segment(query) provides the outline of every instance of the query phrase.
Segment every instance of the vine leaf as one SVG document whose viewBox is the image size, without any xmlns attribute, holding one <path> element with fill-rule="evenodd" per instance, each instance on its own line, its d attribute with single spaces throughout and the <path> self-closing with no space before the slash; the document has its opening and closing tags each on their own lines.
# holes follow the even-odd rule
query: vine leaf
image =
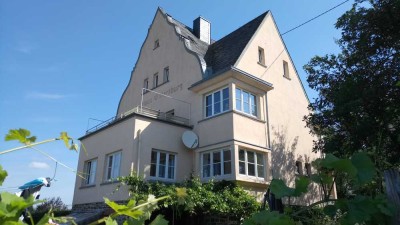
<svg viewBox="0 0 400 225">
<path fill-rule="evenodd" d="M 297 179 L 296 178 L 295 185 L 295 189 L 293 195 L 297 197 L 302 195 L 302 194 L 307 192 L 308 191 L 308 187 L 310 183 L 310 179 L 306 177 L 302 176 Z"/>
<path fill-rule="evenodd" d="M 118 224 L 115 220 L 110 217 L 109 217 L 105 220 L 105 224 L 108 225 L 118 225 Z"/>
<path fill-rule="evenodd" d="M 26 199 L 23 198 L 7 192 L 3 192 L 1 193 L 0 194 L 0 209 L 2 209 L 0 212 L 0 216 L 1 220 L 7 224 L 8 221 L 11 224 L 12 221 L 18 221 L 18 219 L 24 210 L 29 207 L 34 205 L 36 203 L 33 196 L 31 196 Z"/>
<path fill-rule="evenodd" d="M 5 139 L 5 141 L 9 141 L 14 140 L 18 141 L 23 144 L 28 145 L 35 142 L 36 140 L 36 136 L 31 136 L 31 132 L 30 131 L 26 129 L 21 128 L 19 129 L 10 129 L 8 134 L 6 134 Z"/>
<path fill-rule="evenodd" d="M 2 166 L 0 164 L 0 186 L 2 185 L 4 181 L 8 174 L 6 170 L 3 170 Z"/>
<path fill-rule="evenodd" d="M 71 138 L 68 136 L 67 132 L 61 132 L 59 139 L 64 141 L 64 143 L 69 150 L 71 147 L 70 143 L 69 143 Z"/>
<path fill-rule="evenodd" d="M 114 202 L 109 200 L 108 198 L 103 198 L 105 199 L 105 203 L 109 206 L 119 215 L 125 215 L 131 217 L 135 219 L 138 219 L 143 215 L 143 211 L 139 210 L 138 209 L 134 210 L 129 207 L 125 205 L 120 205 Z"/>
</svg>

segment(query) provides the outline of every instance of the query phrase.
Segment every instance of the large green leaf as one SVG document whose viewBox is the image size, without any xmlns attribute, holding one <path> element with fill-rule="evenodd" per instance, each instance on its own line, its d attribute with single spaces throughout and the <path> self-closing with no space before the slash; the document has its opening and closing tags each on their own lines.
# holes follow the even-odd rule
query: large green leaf
<svg viewBox="0 0 400 225">
<path fill-rule="evenodd" d="M 152 225 L 168 225 L 168 221 L 164 219 L 165 218 L 161 215 L 159 215 L 149 224 Z"/>
<path fill-rule="evenodd" d="M 364 184 L 372 181 L 376 174 L 376 171 L 373 163 L 369 157 L 364 153 L 357 153 L 352 156 L 351 161 L 355 168 L 357 168 L 357 178 L 360 184 Z"/>
<path fill-rule="evenodd" d="M 6 170 L 3 170 L 2 166 L 0 164 L 0 186 L 1 186 L 8 174 Z"/>
<path fill-rule="evenodd" d="M 267 211 L 262 211 L 255 214 L 251 217 L 247 219 L 244 221 L 243 225 L 267 225 L 265 224 L 272 225 L 293 225 L 296 223 L 287 215 L 283 214 L 279 214 L 279 213 L 275 211 L 271 212 Z"/>
<path fill-rule="evenodd" d="M 24 210 L 29 207 L 35 204 L 36 203 L 34 200 L 33 196 L 31 196 L 26 199 L 23 198 L 7 192 L 4 192 L 0 193 L 0 221 L 18 221 L 18 219 L 21 215 Z"/>
<path fill-rule="evenodd" d="M 297 197 L 300 196 L 308 191 L 308 187 L 310 183 L 310 179 L 304 176 L 302 176 L 297 179 L 296 178 L 295 185 L 295 189 L 293 195 L 293 196 Z"/>
<path fill-rule="evenodd" d="M 36 141 L 36 137 L 34 136 L 29 136 L 31 135 L 30 131 L 26 129 L 21 128 L 19 129 L 13 129 L 9 130 L 9 132 L 5 137 L 5 141 L 9 141 L 14 140 L 18 141 L 23 144 L 27 145 L 32 143 Z"/>
<path fill-rule="evenodd" d="M 120 205 L 114 202 L 109 200 L 108 198 L 103 198 L 105 199 L 105 203 L 113 209 L 117 214 L 121 215 L 125 215 L 133 218 L 136 219 L 141 218 L 139 217 L 143 215 L 143 211 L 140 209 L 132 209 L 132 208 L 125 205 Z"/>
<path fill-rule="evenodd" d="M 109 217 L 105 220 L 105 224 L 108 225 L 118 225 L 117 221 L 116 221 L 110 217 Z"/>
<path fill-rule="evenodd" d="M 351 176 L 356 176 L 357 172 L 356 166 L 355 168 L 352 163 L 349 159 L 340 159 L 335 156 L 332 154 L 326 154 L 325 158 L 321 160 L 321 165 L 326 168 L 331 169 L 332 169 L 337 172 L 341 172 L 349 174 Z"/>
<path fill-rule="evenodd" d="M 281 198 L 287 196 L 292 196 L 295 190 L 294 189 L 287 186 L 286 185 L 283 180 L 277 179 L 273 179 L 271 182 L 270 187 L 271 191 L 276 197 L 277 198 Z"/>
</svg>

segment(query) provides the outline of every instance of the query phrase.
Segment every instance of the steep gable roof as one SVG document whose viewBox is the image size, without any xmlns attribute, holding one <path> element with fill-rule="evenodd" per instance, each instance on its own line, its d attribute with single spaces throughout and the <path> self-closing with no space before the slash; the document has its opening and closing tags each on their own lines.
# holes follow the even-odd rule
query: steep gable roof
<svg viewBox="0 0 400 225">
<path fill-rule="evenodd" d="M 214 74 L 229 67 L 233 66 L 254 34 L 266 15 L 270 11 L 267 11 L 234 31 L 217 41 L 210 45 L 206 54 L 204 58 L 206 62 L 208 67 L 211 66 Z"/>
</svg>

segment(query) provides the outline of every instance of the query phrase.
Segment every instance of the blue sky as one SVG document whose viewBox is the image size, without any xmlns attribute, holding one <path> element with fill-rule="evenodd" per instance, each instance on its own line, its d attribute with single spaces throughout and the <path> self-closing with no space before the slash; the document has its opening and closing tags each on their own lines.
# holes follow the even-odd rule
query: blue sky
<svg viewBox="0 0 400 225">
<path fill-rule="evenodd" d="M 69 1 L 65 0 L 53 1 L 17 1 L 0 1 L 0 137 L 0 151 L 19 146 L 17 142 L 5 142 L 3 138 L 9 129 L 20 128 L 28 129 L 41 140 L 57 137 L 61 131 L 66 131 L 73 137 L 78 138 L 84 134 L 86 129 L 96 124 L 91 118 L 105 120 L 115 115 L 119 100 L 129 80 L 131 71 L 137 59 L 139 51 L 158 6 L 178 20 L 189 26 L 195 18 L 201 15 L 212 23 L 212 38 L 217 40 L 266 11 L 271 9 L 281 34 L 343 1 L 341 0 L 322 1 L 308 0 L 282 0 L 278 1 L 268 0 L 247 1 L 243 0 L 193 1 L 182 0 L 158 1 L 154 0 L 146 1 L 121 0 L 117 1 Z M 338 17 L 351 7 L 352 0 L 301 28 L 282 36 L 285 42 L 311 100 L 317 95 L 307 87 L 305 74 L 302 68 L 313 56 L 339 52 L 334 39 L 340 37 L 340 32 L 333 27 Z M 0 156 L 0 163 L 10 174 L 0 191 L 21 185 L 38 177 L 53 177 L 55 163 L 32 149 L 27 149 Z M 66 204 L 72 204 L 73 190 L 75 183 L 75 174 L 59 165 L 52 187 L 42 189 L 41 198 L 60 196 Z M 78 154 L 67 150 L 61 142 L 39 146 L 39 148 L 72 168 L 77 168 Z"/>
</svg>

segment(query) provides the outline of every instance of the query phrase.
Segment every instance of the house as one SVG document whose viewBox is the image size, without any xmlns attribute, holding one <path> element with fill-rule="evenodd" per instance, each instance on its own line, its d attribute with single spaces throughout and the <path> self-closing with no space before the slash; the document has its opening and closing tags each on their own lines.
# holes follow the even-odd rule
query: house
<svg viewBox="0 0 400 225">
<path fill-rule="evenodd" d="M 115 178 L 136 173 L 142 175 L 147 179 L 168 182 L 180 182 L 188 178 L 193 174 L 205 181 L 211 179 L 236 181 L 251 193 L 261 199 L 273 177 L 285 179 L 290 186 L 298 174 L 310 174 L 311 170 L 310 162 L 319 156 L 312 152 L 313 139 L 302 117 L 308 113 L 307 107 L 309 102 L 304 88 L 272 16 L 271 12 L 266 12 L 217 41 L 211 39 L 211 23 L 202 17 L 195 19 L 191 28 L 179 22 L 159 8 L 156 13 L 140 52 L 129 82 L 120 100 L 116 116 L 108 121 L 91 129 L 80 139 L 88 151 L 88 156 L 81 152 L 79 157 L 78 170 L 85 172 L 85 179 L 77 177 L 75 185 L 73 204 L 74 209 L 87 209 L 99 207 L 103 201 L 103 196 L 115 201 L 128 199 L 128 191 L 123 188 L 116 193 L 117 184 Z M 315 201 L 316 195 L 311 195 L 302 199 L 306 203 Z"/>
</svg>

